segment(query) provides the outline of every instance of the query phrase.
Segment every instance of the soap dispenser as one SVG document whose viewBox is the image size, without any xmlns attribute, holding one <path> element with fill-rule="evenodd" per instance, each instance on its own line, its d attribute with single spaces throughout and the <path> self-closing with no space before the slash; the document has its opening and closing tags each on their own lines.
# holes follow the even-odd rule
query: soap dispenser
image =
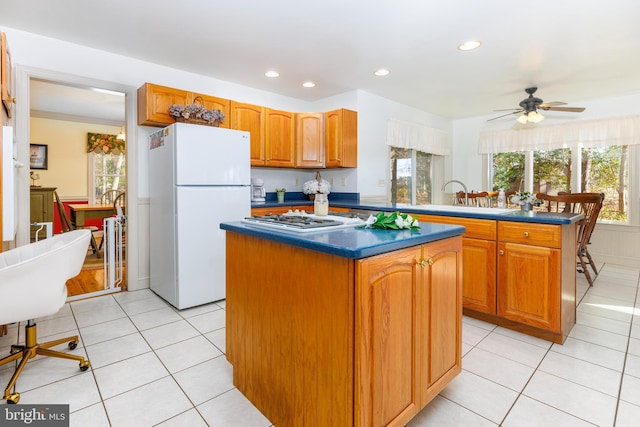
<svg viewBox="0 0 640 427">
<path fill-rule="evenodd" d="M 500 208 L 505 208 L 505 194 L 504 189 L 500 189 L 497 199 L 497 207 Z"/>
</svg>

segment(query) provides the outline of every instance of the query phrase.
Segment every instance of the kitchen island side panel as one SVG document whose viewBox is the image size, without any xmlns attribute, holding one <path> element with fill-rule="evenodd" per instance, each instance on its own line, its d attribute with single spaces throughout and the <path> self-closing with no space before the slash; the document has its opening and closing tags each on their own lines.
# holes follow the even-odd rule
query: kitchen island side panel
<svg viewBox="0 0 640 427">
<path fill-rule="evenodd" d="M 234 385 L 274 424 L 279 426 L 353 426 L 354 290 L 353 260 L 235 233 L 227 233 L 227 358 L 234 368 Z"/>
</svg>

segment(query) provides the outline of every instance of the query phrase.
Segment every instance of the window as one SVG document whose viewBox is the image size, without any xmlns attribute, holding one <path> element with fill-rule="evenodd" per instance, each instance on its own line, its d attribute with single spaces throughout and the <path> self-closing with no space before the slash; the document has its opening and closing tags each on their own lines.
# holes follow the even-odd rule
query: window
<svg viewBox="0 0 640 427">
<path fill-rule="evenodd" d="M 507 191 L 524 191 L 530 187 L 535 192 L 554 194 L 560 192 L 596 192 L 605 194 L 605 200 L 599 219 L 625 223 L 629 223 L 629 168 L 630 146 L 608 146 L 606 147 L 545 150 L 522 152 L 513 152 L 499 153 L 491 155 L 493 190 L 503 188 Z M 527 168 L 527 159 L 531 159 L 531 168 Z M 531 176 L 527 175 L 526 170 L 532 170 Z"/>
<path fill-rule="evenodd" d="M 420 204 L 431 204 L 432 185 L 431 172 L 433 155 L 416 150 L 396 147 L 390 147 L 391 195 L 391 203 Z"/>
<path fill-rule="evenodd" d="M 93 190 L 90 194 L 90 203 L 98 203 L 102 194 L 109 190 L 117 190 L 126 191 L 126 159 L 124 153 L 116 154 L 111 153 L 105 154 L 102 153 L 98 154 L 92 152 L 89 156 L 90 162 L 90 186 Z"/>
</svg>

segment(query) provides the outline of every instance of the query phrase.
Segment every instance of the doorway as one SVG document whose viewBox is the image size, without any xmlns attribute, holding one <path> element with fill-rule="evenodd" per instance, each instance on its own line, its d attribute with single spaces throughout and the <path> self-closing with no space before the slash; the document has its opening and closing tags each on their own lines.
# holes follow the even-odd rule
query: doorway
<svg viewBox="0 0 640 427">
<path fill-rule="evenodd" d="M 85 149 L 74 161 L 60 144 L 60 139 L 70 143 L 69 133 L 75 132 L 75 144 L 87 144 L 87 131 L 95 130 L 107 134 L 124 132 L 126 141 L 135 141 L 135 88 L 114 83 L 88 79 L 76 76 L 17 66 L 16 71 L 16 95 L 30 102 L 18 104 L 22 108 L 16 108 L 16 139 L 18 143 L 18 157 L 28 164 L 30 144 L 40 143 L 43 138 L 48 139 L 50 165 L 54 162 L 65 165 L 62 176 L 54 167 L 39 171 L 40 184 L 59 188 L 61 196 L 71 199 L 83 199 L 88 202 L 95 201 L 95 195 L 91 193 L 88 160 L 88 155 Z M 16 244 L 28 243 L 30 236 L 30 193 L 33 182 L 29 178 L 29 168 L 25 168 L 18 183 L 18 210 L 19 226 Z M 135 157 L 135 144 L 130 143 L 134 150 L 126 150 L 127 201 L 137 199 L 136 186 L 137 178 L 129 173 L 129 164 Z M 92 253 L 88 252 L 86 271 L 95 272 L 101 261 L 91 259 Z M 136 239 L 128 239 L 125 265 L 130 265 L 128 253 L 135 253 Z M 105 289 L 97 290 L 86 288 L 81 298 L 105 293 Z M 127 213 L 129 220 L 136 217 L 136 209 L 128 208 Z M 126 282 L 131 283 L 129 279 L 132 270 L 129 266 L 126 270 Z M 58 137 L 52 133 L 56 129 L 65 134 Z M 129 234 L 136 229 L 128 224 Z M 66 178 L 71 170 L 75 173 L 70 178 Z M 78 137 L 84 142 L 77 142 Z"/>
</svg>

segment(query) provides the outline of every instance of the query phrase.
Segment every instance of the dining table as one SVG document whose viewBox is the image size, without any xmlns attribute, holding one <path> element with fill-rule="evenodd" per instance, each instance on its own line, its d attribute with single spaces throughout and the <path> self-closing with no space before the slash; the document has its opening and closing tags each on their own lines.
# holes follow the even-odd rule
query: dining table
<svg viewBox="0 0 640 427">
<path fill-rule="evenodd" d="M 113 204 L 69 204 L 70 214 L 70 219 L 71 223 L 74 228 L 84 227 L 87 219 L 98 219 L 111 217 L 115 213 Z"/>
</svg>

